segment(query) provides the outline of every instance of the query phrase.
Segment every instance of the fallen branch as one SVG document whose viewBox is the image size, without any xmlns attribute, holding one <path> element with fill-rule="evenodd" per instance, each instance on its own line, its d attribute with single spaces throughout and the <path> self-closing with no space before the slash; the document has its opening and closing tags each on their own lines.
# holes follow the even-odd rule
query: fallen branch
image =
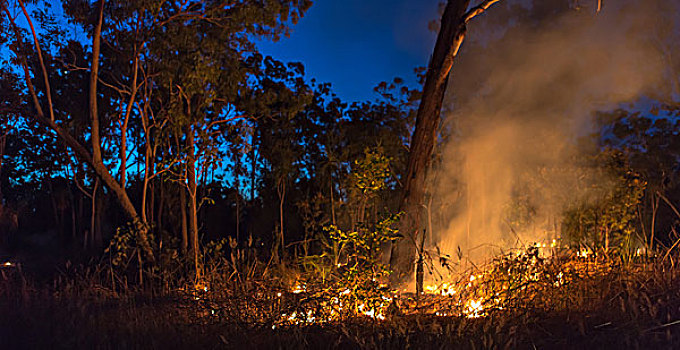
<svg viewBox="0 0 680 350">
<path fill-rule="evenodd" d="M 677 324 L 680 324 L 680 320 L 677 320 L 672 322 L 660 325 L 660 326 L 653 327 L 643 331 L 643 333 L 660 330 Z"/>
</svg>

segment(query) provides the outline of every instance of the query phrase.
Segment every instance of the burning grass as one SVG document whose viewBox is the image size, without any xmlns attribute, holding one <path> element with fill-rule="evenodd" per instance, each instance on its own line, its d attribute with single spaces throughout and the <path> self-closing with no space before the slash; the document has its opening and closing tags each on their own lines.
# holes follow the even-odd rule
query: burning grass
<svg viewBox="0 0 680 350">
<path fill-rule="evenodd" d="M 639 347 L 680 345 L 680 273 L 675 265 L 676 253 L 662 257 L 639 256 L 627 261 L 598 254 L 560 249 L 544 255 L 537 246 L 522 251 L 498 257 L 486 265 L 473 267 L 453 278 L 426 286 L 422 295 L 392 290 L 376 279 L 359 280 L 357 285 L 343 284 L 347 266 L 321 277 L 295 265 L 273 267 L 255 260 L 238 268 L 228 263 L 206 275 L 205 280 L 190 287 L 172 289 L 161 295 L 150 296 L 149 290 L 115 292 L 92 278 L 98 274 L 79 274 L 91 279 L 66 287 L 31 288 L 18 270 L 4 270 L 0 322 L 3 339 L 13 339 L 12 345 L 19 347 L 60 344 L 64 347 L 103 348 L 152 347 L 232 347 L 333 348 L 340 347 L 387 348 L 413 346 L 470 348 L 509 347 Z"/>
</svg>

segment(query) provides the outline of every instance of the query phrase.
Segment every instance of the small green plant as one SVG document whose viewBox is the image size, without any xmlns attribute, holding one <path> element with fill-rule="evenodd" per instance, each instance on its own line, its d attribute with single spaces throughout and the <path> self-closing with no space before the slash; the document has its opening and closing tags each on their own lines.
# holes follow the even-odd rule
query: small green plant
<svg viewBox="0 0 680 350">
<path fill-rule="evenodd" d="M 134 226 L 128 223 L 127 225 L 118 227 L 107 248 L 105 248 L 104 253 L 109 255 L 111 265 L 124 268 L 129 264 L 130 258 L 133 253 L 134 248 L 135 234 Z"/>
<path fill-rule="evenodd" d="M 326 227 L 325 249 L 322 254 L 303 258 L 303 266 L 306 273 L 300 280 L 295 288 L 300 290 L 300 285 L 304 285 L 303 290 L 317 294 L 322 300 L 326 300 L 326 307 L 318 311 L 325 314 L 319 316 L 332 319 L 338 317 L 364 315 L 375 318 L 383 318 L 390 301 L 388 288 L 386 284 L 390 271 L 387 265 L 380 263 L 380 248 L 384 243 L 394 240 L 398 237 L 397 230 L 392 228 L 398 219 L 398 215 L 392 215 L 378 222 L 374 230 L 363 226 L 353 231 L 344 231 L 332 225 Z"/>
<path fill-rule="evenodd" d="M 306 286 L 318 286 L 324 298 L 331 300 L 336 313 L 349 316 L 362 314 L 380 318 L 388 304 L 387 300 L 388 290 L 386 283 L 390 271 L 387 265 L 381 263 L 381 248 L 388 242 L 395 240 L 399 237 L 395 227 L 400 215 L 388 215 L 371 222 L 367 222 L 364 215 L 370 199 L 375 198 L 386 186 L 391 175 L 389 169 L 389 159 L 382 154 L 381 148 L 373 150 L 365 149 L 363 158 L 355 162 L 351 175 L 353 190 L 359 194 L 360 200 L 356 222 L 348 229 L 343 229 L 336 225 L 325 226 L 319 238 L 321 245 L 321 254 L 302 257 L 303 271 L 307 273 L 302 278 Z"/>
</svg>

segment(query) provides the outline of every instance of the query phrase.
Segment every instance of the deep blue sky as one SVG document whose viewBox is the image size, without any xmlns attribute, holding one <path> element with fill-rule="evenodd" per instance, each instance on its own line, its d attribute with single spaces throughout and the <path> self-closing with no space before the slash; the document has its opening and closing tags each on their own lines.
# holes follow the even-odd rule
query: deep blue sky
<svg viewBox="0 0 680 350">
<path fill-rule="evenodd" d="M 437 34 L 428 30 L 428 22 L 438 17 L 437 11 L 440 0 L 313 0 L 314 4 L 296 26 L 292 26 L 292 35 L 275 43 L 264 41 L 257 43 L 261 52 L 284 62 L 297 61 L 304 63 L 307 79 L 315 78 L 319 82 L 330 82 L 335 93 L 346 102 L 372 100 L 377 96 L 372 89 L 382 81 L 390 81 L 395 77 L 401 77 L 410 85 L 415 86 L 414 68 L 427 65 Z M 52 9 L 56 14 L 61 14 L 61 3 L 55 0 L 47 0 L 53 3 Z M 74 30 L 75 26 L 69 25 L 69 29 Z"/>
<path fill-rule="evenodd" d="M 314 4 L 298 24 L 293 27 L 290 38 L 284 38 L 275 43 L 261 42 L 258 46 L 262 53 L 283 61 L 299 61 L 305 65 L 307 79 L 315 78 L 320 82 L 330 82 L 335 93 L 345 101 L 373 100 L 376 96 L 372 89 L 381 81 L 389 81 L 398 76 L 413 84 L 415 83 L 414 67 L 426 66 L 434 44 L 436 33 L 430 32 L 427 27 L 429 21 L 437 17 L 438 0 L 314 0 Z"/>
</svg>

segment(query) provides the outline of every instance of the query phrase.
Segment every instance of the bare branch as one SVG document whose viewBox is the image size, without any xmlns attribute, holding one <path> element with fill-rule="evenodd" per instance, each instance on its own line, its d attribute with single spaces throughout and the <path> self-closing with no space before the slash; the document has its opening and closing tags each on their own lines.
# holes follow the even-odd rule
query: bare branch
<svg viewBox="0 0 680 350">
<path fill-rule="evenodd" d="M 211 128 L 214 126 L 221 124 L 228 123 L 235 120 L 243 118 L 247 118 L 243 115 L 238 115 L 226 119 L 222 119 L 213 121 L 207 124 L 207 128 Z"/>
<path fill-rule="evenodd" d="M 101 143 L 99 125 L 99 120 L 97 104 L 97 88 L 99 68 L 100 43 L 103 18 L 104 0 L 100 0 L 99 3 L 98 18 L 93 35 L 92 42 L 92 61 L 90 79 L 89 96 L 91 127 L 91 140 L 93 161 L 96 163 L 102 163 L 101 148 Z"/>
<path fill-rule="evenodd" d="M 124 87 L 125 88 L 121 88 L 114 86 L 114 85 L 107 82 L 100 77 L 97 78 L 98 82 L 99 83 L 117 92 L 121 97 L 126 95 L 130 95 L 130 91 L 129 91 Z"/>
<path fill-rule="evenodd" d="M 501 0 L 485 0 L 484 2 L 477 6 L 469 10 L 464 16 L 464 23 L 468 23 L 471 19 L 481 14 L 494 4 L 500 1 Z"/>
<path fill-rule="evenodd" d="M 77 189 L 88 198 L 91 199 L 92 199 L 92 195 L 82 186 L 76 177 L 75 172 L 75 170 L 72 175 L 69 171 L 69 174 L 67 174 L 71 176 L 73 181 L 76 185 Z M 66 168 L 69 169 L 70 169 L 70 167 Z"/>
</svg>

